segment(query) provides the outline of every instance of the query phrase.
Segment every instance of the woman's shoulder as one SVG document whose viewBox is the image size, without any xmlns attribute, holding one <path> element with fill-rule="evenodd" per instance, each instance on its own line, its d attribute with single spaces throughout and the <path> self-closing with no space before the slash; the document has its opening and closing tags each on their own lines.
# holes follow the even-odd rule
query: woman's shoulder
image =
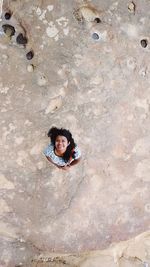
<svg viewBox="0 0 150 267">
<path fill-rule="evenodd" d="M 44 153 L 46 156 L 50 156 L 50 154 L 54 152 L 54 145 L 51 143 L 45 148 Z"/>
</svg>

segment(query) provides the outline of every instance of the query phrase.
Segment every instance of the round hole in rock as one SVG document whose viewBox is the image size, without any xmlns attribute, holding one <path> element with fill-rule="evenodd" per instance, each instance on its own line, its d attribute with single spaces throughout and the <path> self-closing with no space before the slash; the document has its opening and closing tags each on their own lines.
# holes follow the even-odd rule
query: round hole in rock
<svg viewBox="0 0 150 267">
<path fill-rule="evenodd" d="M 94 40 L 98 40 L 100 38 L 98 34 L 97 33 L 93 33 L 92 36 L 92 37 Z"/>
<path fill-rule="evenodd" d="M 145 48 L 147 47 L 148 43 L 149 42 L 145 39 L 142 39 L 141 42 L 140 42 L 142 47 Z"/>
<path fill-rule="evenodd" d="M 6 12 L 4 16 L 6 20 L 9 20 L 11 18 L 12 14 L 10 12 Z"/>
<path fill-rule="evenodd" d="M 26 54 L 26 58 L 29 60 L 31 60 L 34 56 L 34 52 L 32 50 L 30 51 Z"/>
<path fill-rule="evenodd" d="M 20 32 L 16 39 L 16 42 L 19 44 L 27 44 L 28 41 L 26 36 L 23 36 L 22 32 L 21 34 Z"/>
<path fill-rule="evenodd" d="M 3 30 L 5 34 L 9 37 L 12 37 L 15 33 L 15 28 L 12 26 L 8 24 L 3 24 L 5 25 L 2 25 Z"/>
<path fill-rule="evenodd" d="M 100 18 L 96 17 L 98 18 L 96 18 L 93 20 L 97 23 L 100 23 L 101 22 Z"/>
</svg>

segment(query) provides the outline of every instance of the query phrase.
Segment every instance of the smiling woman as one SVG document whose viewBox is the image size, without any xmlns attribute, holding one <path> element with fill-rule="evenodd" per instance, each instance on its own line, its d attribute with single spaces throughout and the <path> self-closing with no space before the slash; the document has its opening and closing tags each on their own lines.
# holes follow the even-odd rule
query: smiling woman
<svg viewBox="0 0 150 267">
<path fill-rule="evenodd" d="M 51 142 L 48 146 L 44 151 L 44 153 L 46 157 L 48 160 L 59 168 L 66 170 L 71 166 L 76 164 L 80 161 L 81 157 L 81 153 L 79 149 L 75 143 L 71 133 L 69 132 L 71 131 L 61 128 L 59 129 L 55 127 L 53 127 L 49 130 L 48 135 L 49 138 L 50 136 Z"/>
</svg>

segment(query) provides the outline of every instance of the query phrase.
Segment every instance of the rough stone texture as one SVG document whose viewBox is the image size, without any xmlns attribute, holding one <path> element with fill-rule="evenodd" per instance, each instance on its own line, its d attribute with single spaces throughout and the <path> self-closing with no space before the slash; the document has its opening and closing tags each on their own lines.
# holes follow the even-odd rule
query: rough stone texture
<svg viewBox="0 0 150 267">
<path fill-rule="evenodd" d="M 149 53 L 150 19 L 149 15 L 150 1 L 146 0 L 135 1 L 135 10 L 131 9 L 130 1 L 115 1 L 111 0 L 86 2 L 82 1 L 36 0 L 38 1 L 24 0 L 8 1 L 4 0 L 0 34 L 0 92 L 1 127 L 0 150 L 1 155 L 0 172 L 0 212 L 1 218 L 0 227 L 1 239 L 0 250 L 0 266 L 12 266 L 25 263 L 32 259 L 34 255 L 47 251 L 52 252 L 80 252 L 105 248 L 112 243 L 130 238 L 149 229 L 150 213 L 150 202 L 149 185 L 150 167 L 149 163 L 150 149 L 150 83 L 149 76 L 150 68 Z M 75 139 L 82 151 L 82 160 L 80 164 L 71 168 L 68 172 L 57 169 L 47 162 L 42 152 L 49 141 L 46 136 L 47 131 L 53 125 L 70 129 Z M 8 23 L 16 28 L 15 35 L 11 37 L 3 33 L 2 25 Z M 28 43 L 24 45 L 16 44 L 16 38 L 20 32 L 28 37 Z M 25 56 L 31 49 L 35 52 L 32 60 L 28 61 Z M 4 15 L 8 10 L 12 12 L 12 16 L 9 21 L 4 19 Z M 149 44 L 144 49 L 141 45 L 141 39 L 146 39 Z M 94 32 L 99 35 L 98 41 L 92 38 Z M 97 24 L 94 19 L 99 16 L 102 22 Z M 29 64 L 34 68 L 29 71 Z"/>
<path fill-rule="evenodd" d="M 49 254 L 45 255 L 41 254 L 40 256 L 34 258 L 31 265 L 32 267 L 36 266 L 41 267 L 66 267 L 64 266 L 73 267 L 104 267 L 102 266 L 109 267 L 118 267 L 116 266 L 123 267 L 148 267 L 150 263 L 150 232 L 146 232 L 130 240 L 122 242 L 112 246 L 108 249 L 99 251 L 97 251 L 75 255 L 69 254 L 68 255 L 62 254 Z"/>
</svg>

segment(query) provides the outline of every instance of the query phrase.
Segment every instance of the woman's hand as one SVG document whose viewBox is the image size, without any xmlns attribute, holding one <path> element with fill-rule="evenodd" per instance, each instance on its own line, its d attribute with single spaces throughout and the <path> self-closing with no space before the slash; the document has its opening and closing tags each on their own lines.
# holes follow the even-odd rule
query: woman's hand
<svg viewBox="0 0 150 267">
<path fill-rule="evenodd" d="M 68 165 L 63 166 L 59 167 L 64 170 L 69 170 L 70 166 Z"/>
<path fill-rule="evenodd" d="M 58 166 L 58 165 L 56 166 L 60 169 L 67 170 L 69 170 L 70 166 L 70 164 L 67 164 L 63 166 Z"/>
<path fill-rule="evenodd" d="M 79 159 L 73 160 L 71 163 L 64 166 L 58 166 L 58 168 L 60 168 L 64 170 L 69 170 L 70 167 L 77 164 L 81 159 L 80 157 Z"/>
</svg>

